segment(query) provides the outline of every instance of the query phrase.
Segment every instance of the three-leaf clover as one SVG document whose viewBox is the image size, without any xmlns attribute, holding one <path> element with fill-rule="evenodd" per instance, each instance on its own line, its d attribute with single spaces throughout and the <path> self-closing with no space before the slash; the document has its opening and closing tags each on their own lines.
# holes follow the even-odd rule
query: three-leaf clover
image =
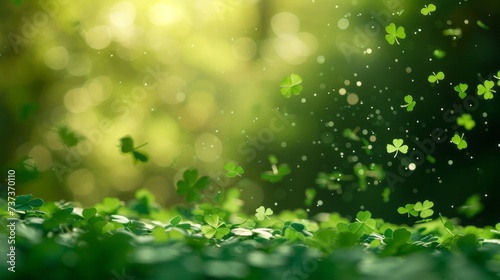
<svg viewBox="0 0 500 280">
<path fill-rule="evenodd" d="M 208 176 L 205 176 L 198 178 L 198 171 L 195 169 L 187 169 L 183 174 L 183 180 L 179 180 L 177 183 L 177 194 L 182 195 L 186 195 L 186 202 L 194 202 L 198 201 L 201 197 L 200 191 L 206 189 L 210 184 L 210 180 Z"/>
<path fill-rule="evenodd" d="M 404 105 L 401 105 L 402 108 L 406 107 L 406 109 L 408 112 L 412 111 L 415 105 L 416 105 L 416 101 L 414 101 L 412 96 L 411 95 L 407 95 L 404 97 L 404 101 L 408 104 Z"/>
<path fill-rule="evenodd" d="M 464 92 L 468 89 L 468 85 L 463 83 L 460 83 L 454 87 L 454 89 L 457 93 L 458 92 L 460 98 L 463 99 L 466 97 L 466 92 Z"/>
<path fill-rule="evenodd" d="M 424 5 L 424 8 L 421 9 L 421 13 L 426 16 L 426 15 L 430 15 L 430 13 L 436 11 L 436 6 L 434 4 L 430 4 L 428 5 Z"/>
<path fill-rule="evenodd" d="M 376 222 L 375 220 L 371 218 L 371 213 L 368 211 L 361 211 L 357 213 L 356 218 L 356 222 L 352 223 L 348 225 L 348 230 L 352 233 L 357 234 L 355 235 L 371 234 L 376 228 Z"/>
<path fill-rule="evenodd" d="M 204 221 L 208 224 L 202 226 L 201 229 L 206 238 L 211 238 L 215 236 L 216 238 L 220 239 L 226 235 L 230 233 L 230 229 L 226 227 L 220 227 L 225 224 L 223 220 L 216 214 L 211 214 L 209 215 L 205 215 L 204 217 Z"/>
<path fill-rule="evenodd" d="M 443 80 L 445 76 L 445 74 L 441 71 L 440 70 L 437 74 L 433 72 L 431 76 L 430 74 L 428 77 L 428 81 L 432 83 L 439 83 L 439 80 Z"/>
<path fill-rule="evenodd" d="M 284 176 L 288 175 L 291 171 L 287 164 L 281 164 L 277 166 L 278 162 L 277 158 L 273 155 L 270 155 L 268 158 L 271 164 L 272 170 L 261 173 L 261 179 L 274 183 L 278 182 L 282 180 Z"/>
<path fill-rule="evenodd" d="M 494 75 L 492 76 L 498 80 L 497 82 L 497 85 L 500 86 L 500 69 L 497 73 L 497 75 Z"/>
<path fill-rule="evenodd" d="M 68 148 L 76 146 L 82 140 L 86 138 L 84 137 L 72 130 L 69 126 L 65 125 L 57 125 L 55 129 L 58 136 L 61 142 Z"/>
<path fill-rule="evenodd" d="M 264 206 L 260 206 L 260 207 L 256 209 L 256 213 L 255 215 L 259 221 L 263 221 L 265 218 L 270 219 L 269 216 L 271 216 L 273 213 L 273 211 L 269 208 L 266 209 Z"/>
<path fill-rule="evenodd" d="M 301 85 L 302 81 L 302 79 L 299 75 L 295 74 L 289 74 L 291 75 L 285 77 L 280 83 L 281 90 L 281 94 L 285 97 L 289 99 L 292 94 L 297 95 L 298 95 L 302 92 L 303 86 Z"/>
<path fill-rule="evenodd" d="M 461 138 L 458 134 L 457 132 L 452 138 L 451 141 L 455 144 L 456 144 L 459 150 L 467 148 L 467 143 L 463 138 L 464 134 L 462 134 Z"/>
<path fill-rule="evenodd" d="M 479 84 L 477 87 L 477 94 L 479 95 L 483 95 L 484 93 L 484 99 L 492 99 L 493 97 L 493 93 L 497 92 L 493 90 L 494 82 L 489 80 L 485 80 L 483 84 Z"/>
<path fill-rule="evenodd" d="M 125 136 L 120 139 L 121 145 L 120 143 L 121 151 L 121 152 L 126 154 L 129 153 L 131 154 L 134 160 L 134 165 L 138 161 L 146 163 L 149 159 L 149 158 L 148 154 L 142 151 L 138 151 L 137 149 L 147 144 L 147 143 L 141 145 L 137 147 L 134 147 L 134 142 L 131 136 Z"/>
<path fill-rule="evenodd" d="M 434 211 L 431 209 L 434 205 L 434 203 L 432 201 L 426 200 L 422 203 L 423 202 L 418 202 L 415 204 L 413 209 L 418 212 L 420 212 L 420 217 L 423 218 L 427 218 L 433 215 Z"/>
<path fill-rule="evenodd" d="M 35 207 L 41 207 L 44 203 L 43 199 L 37 198 L 33 198 L 31 194 L 27 194 L 29 195 L 20 195 L 16 197 L 15 202 L 14 208 L 18 211 L 29 211 L 33 209 Z"/>
<path fill-rule="evenodd" d="M 387 144 L 386 148 L 388 153 L 392 153 L 395 152 L 394 158 L 395 157 L 396 157 L 398 153 L 398 151 L 404 154 L 406 154 L 408 150 L 408 146 L 407 145 L 403 145 L 403 139 L 393 139 L 393 145 L 389 144 Z"/>
<path fill-rule="evenodd" d="M 418 212 L 414 210 L 414 204 L 406 204 L 405 207 L 398 207 L 397 211 L 398 211 L 399 214 L 407 214 L 409 218 L 411 214 L 413 216 L 415 217 L 418 216 Z"/>
<path fill-rule="evenodd" d="M 475 122 L 470 114 L 462 114 L 461 116 L 457 118 L 457 124 L 466 128 L 464 129 L 470 130 L 475 126 Z"/>
<path fill-rule="evenodd" d="M 385 38 L 390 45 L 392 45 L 396 42 L 398 45 L 399 43 L 398 38 L 402 39 L 406 38 L 406 33 L 405 35 L 404 27 L 401 26 L 396 28 L 396 26 L 394 23 L 390 23 L 389 25 L 385 27 L 385 29 L 388 34 L 384 36 L 386 37 Z"/>
<path fill-rule="evenodd" d="M 224 166 L 224 169 L 228 172 L 225 174 L 229 177 L 233 177 L 240 176 L 244 173 L 244 169 L 240 166 L 236 166 L 232 161 Z"/>
</svg>

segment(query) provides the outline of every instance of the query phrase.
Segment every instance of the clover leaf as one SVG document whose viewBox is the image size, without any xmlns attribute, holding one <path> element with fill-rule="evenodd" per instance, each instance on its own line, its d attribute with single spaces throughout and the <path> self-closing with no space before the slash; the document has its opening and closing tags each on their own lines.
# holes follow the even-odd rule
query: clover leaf
<svg viewBox="0 0 500 280">
<path fill-rule="evenodd" d="M 15 202 L 14 208 L 18 211 L 29 211 L 33 209 L 35 207 L 41 207 L 44 203 L 43 199 L 37 198 L 33 198 L 31 194 L 27 194 L 29 195 L 20 195 L 16 197 Z"/>
<path fill-rule="evenodd" d="M 422 203 L 423 202 L 418 202 L 415 204 L 413 209 L 418 212 L 420 212 L 420 217 L 423 218 L 427 218 L 433 215 L 434 211 L 431 209 L 434 205 L 434 203 L 432 201 L 426 200 Z"/>
<path fill-rule="evenodd" d="M 356 218 L 356 222 L 349 224 L 348 227 L 349 232 L 353 233 L 357 235 L 369 234 L 376 230 L 376 221 L 373 219 L 371 219 L 371 213 L 368 211 L 361 211 L 357 213 Z"/>
<path fill-rule="evenodd" d="M 72 130 L 69 126 L 65 125 L 57 125 L 55 129 L 60 141 L 68 148 L 73 147 L 79 144 L 85 137 Z"/>
<path fill-rule="evenodd" d="M 412 111 L 415 105 L 416 105 L 416 101 L 413 101 L 413 97 L 411 95 L 407 95 L 404 97 L 404 101 L 408 104 L 404 105 L 401 105 L 402 108 L 406 107 L 406 109 L 408 112 Z"/>
<path fill-rule="evenodd" d="M 497 92 L 493 90 L 494 82 L 489 80 L 485 80 L 483 84 L 479 84 L 477 87 L 477 94 L 479 95 L 483 95 L 484 93 L 484 99 L 492 99 L 493 97 L 493 93 Z"/>
<path fill-rule="evenodd" d="M 261 179 L 274 183 L 281 181 L 283 177 L 291 173 L 291 171 L 287 164 L 281 164 L 277 166 L 278 162 L 277 158 L 273 155 L 270 155 L 268 158 L 271 164 L 272 170 L 261 173 Z"/>
<path fill-rule="evenodd" d="M 229 228 L 225 227 L 220 227 L 225 224 L 223 220 L 216 214 L 211 214 L 209 215 L 204 216 L 204 221 L 208 224 L 206 225 L 202 225 L 201 230 L 203 234 L 204 234 L 206 238 L 211 238 L 215 236 L 216 238 L 220 239 L 231 232 Z"/>
<path fill-rule="evenodd" d="M 190 203 L 191 202 L 197 202 L 201 197 L 200 191 L 206 189 L 210 184 L 210 180 L 208 176 L 205 176 L 198 178 L 198 171 L 195 169 L 187 169 L 183 174 L 183 180 L 179 180 L 177 183 L 177 194 L 182 195 L 186 195 L 186 201 Z"/>
<path fill-rule="evenodd" d="M 481 197 L 479 194 L 475 194 L 467 198 L 464 205 L 460 206 L 458 210 L 459 213 L 464 214 L 465 214 L 467 218 L 470 218 L 475 216 L 482 211 L 484 207 L 482 203 L 481 202 Z"/>
<path fill-rule="evenodd" d="M 413 216 L 415 217 L 418 216 L 418 212 L 415 210 L 414 209 L 414 204 L 406 204 L 405 207 L 399 207 L 397 210 L 399 214 L 407 214 L 409 218 L 411 214 Z"/>
<path fill-rule="evenodd" d="M 244 169 L 240 166 L 236 166 L 232 161 L 224 166 L 224 169 L 228 172 L 225 174 L 229 177 L 233 177 L 240 176 L 244 173 Z"/>
<path fill-rule="evenodd" d="M 430 74 L 428 77 L 428 81 L 432 83 L 439 83 L 439 80 L 443 80 L 445 76 L 445 74 L 441 71 L 440 71 L 436 74 L 434 71 L 431 76 Z"/>
<path fill-rule="evenodd" d="M 494 78 L 498 80 L 497 83 L 498 86 L 500 86 L 500 69 L 497 73 L 497 75 L 493 75 Z"/>
<path fill-rule="evenodd" d="M 389 187 L 386 187 L 381 194 L 382 198 L 383 198 L 383 202 L 387 203 L 388 202 L 390 201 L 390 197 L 391 191 Z"/>
<path fill-rule="evenodd" d="M 134 142 L 131 136 L 125 136 L 120 139 L 121 145 L 120 143 L 121 151 L 121 152 L 125 154 L 130 153 L 132 156 L 134 160 L 134 165 L 138 161 L 145 163 L 149 160 L 149 158 L 148 154 L 142 151 L 137 151 L 137 149 L 147 144 L 147 143 L 141 145 L 137 147 L 134 147 Z"/>
<path fill-rule="evenodd" d="M 260 206 L 260 207 L 256 209 L 256 213 L 255 215 L 259 221 L 263 221 L 265 218 L 270 219 L 269 216 L 271 216 L 273 213 L 273 211 L 269 208 L 266 209 L 264 206 Z"/>
<path fill-rule="evenodd" d="M 291 75 L 287 76 L 280 82 L 281 92 L 282 95 L 287 98 L 290 98 L 292 94 L 297 95 L 298 95 L 302 92 L 303 86 L 301 85 L 302 81 L 302 79 L 299 75 L 295 74 L 289 74 Z"/>
<path fill-rule="evenodd" d="M 406 154 L 408 150 L 408 146 L 407 145 L 403 145 L 403 139 L 393 139 L 393 145 L 389 144 L 387 144 L 386 149 L 388 153 L 392 153 L 395 152 L 394 158 L 395 156 L 396 158 L 398 151 L 399 151 L 404 154 Z"/>
<path fill-rule="evenodd" d="M 470 130 L 475 126 L 475 122 L 470 114 L 462 114 L 461 116 L 457 118 L 457 124 L 461 126 L 464 126 L 466 130 Z"/>
<path fill-rule="evenodd" d="M 305 193 L 305 197 L 306 197 L 304 202 L 306 206 L 311 206 L 314 199 L 316 195 L 316 190 L 313 188 L 306 188 Z"/>
<path fill-rule="evenodd" d="M 430 15 L 432 11 L 433 12 L 436 11 L 436 6 L 434 4 L 430 4 L 428 5 L 424 5 L 424 8 L 421 9 L 421 14 L 427 16 L 425 15 Z"/>
<path fill-rule="evenodd" d="M 455 91 L 458 92 L 460 98 L 463 99 L 466 97 L 466 92 L 464 92 L 468 89 L 468 85 L 463 83 L 457 84 L 454 88 Z"/>
<path fill-rule="evenodd" d="M 467 143 L 463 138 L 464 134 L 460 137 L 457 132 L 451 139 L 452 143 L 456 144 L 459 150 L 467 148 Z"/>
<path fill-rule="evenodd" d="M 401 26 L 396 28 L 396 26 L 394 23 L 390 23 L 389 25 L 385 27 L 385 29 L 388 34 L 384 36 L 386 37 L 385 38 L 390 45 L 392 45 L 396 42 L 398 44 L 399 44 L 399 40 L 398 42 L 397 38 L 403 39 L 406 38 L 406 33 L 405 35 L 404 27 Z"/>
</svg>

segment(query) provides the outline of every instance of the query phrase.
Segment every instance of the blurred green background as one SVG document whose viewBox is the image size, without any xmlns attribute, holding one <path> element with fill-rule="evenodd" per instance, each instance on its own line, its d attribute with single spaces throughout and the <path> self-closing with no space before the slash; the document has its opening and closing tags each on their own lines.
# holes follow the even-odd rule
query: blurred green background
<svg viewBox="0 0 500 280">
<path fill-rule="evenodd" d="M 334 211 L 349 215 L 360 209 L 369 209 L 375 216 L 396 222 L 406 220 L 394 210 L 399 206 L 425 199 L 434 200 L 436 210 L 453 217 L 469 196 L 477 193 L 485 209 L 471 221 L 480 225 L 498 222 L 499 172 L 499 97 L 480 101 L 470 113 L 477 124 L 470 132 L 446 118 L 448 110 L 463 102 L 452 87 L 460 82 L 469 84 L 468 95 L 475 95 L 476 85 L 500 71 L 499 6 L 495 0 L 437 3 L 438 10 L 425 17 L 420 12 L 422 1 L 275 1 L 241 0 L 140 1 L 91 1 L 79 2 L 44 0 L 39 1 L 3 1 L 0 5 L 0 155 L 3 178 L 9 168 L 17 168 L 17 194 L 30 194 L 48 200 L 76 200 L 86 206 L 113 195 L 128 200 L 139 187 L 148 187 L 162 205 L 169 206 L 183 201 L 175 195 L 175 183 L 186 168 L 195 167 L 214 181 L 208 200 L 217 192 L 232 187 L 240 188 L 249 212 L 263 204 L 274 209 L 308 208 L 311 213 Z M 389 182 L 368 179 L 368 189 L 361 193 L 358 180 L 342 182 L 342 191 L 321 190 L 315 182 L 319 172 L 352 174 L 356 164 L 381 166 L 388 173 L 398 174 L 398 166 L 403 156 L 395 158 L 384 149 L 395 138 L 403 138 L 411 150 L 417 149 L 414 140 L 428 139 L 435 128 L 443 129 L 449 140 L 456 131 L 465 134 L 469 147 L 462 151 L 448 141 L 437 145 L 432 155 L 436 162 L 424 161 L 407 178 L 391 187 L 391 200 L 384 204 L 381 194 Z M 283 181 L 273 184 L 260 180 L 260 173 L 271 169 L 267 158 L 271 153 L 293 170 Z M 149 162 L 135 164 L 131 156 L 120 153 L 120 138 L 129 135 L 151 156 Z M 292 72 L 302 76 L 304 89 L 300 95 L 286 99 L 280 93 L 279 82 Z M 389 45 L 384 38 L 384 28 L 390 21 L 405 27 L 407 37 L 397 45 Z M 242 178 L 228 179 L 222 166 L 230 161 L 236 162 L 246 170 Z M 58 134 L 65 126 L 82 138 L 76 146 L 66 147 Z M 357 136 L 369 139 L 372 148 L 368 154 L 361 142 L 342 136 L 345 129 L 357 130 Z M 318 193 L 311 208 L 304 205 L 305 188 L 316 188 Z M 418 102 L 411 113 L 400 107 L 408 93 Z M 427 76 L 438 71 L 446 73 L 445 81 L 430 85 Z M 489 28 L 479 27 L 478 19 Z"/>
</svg>

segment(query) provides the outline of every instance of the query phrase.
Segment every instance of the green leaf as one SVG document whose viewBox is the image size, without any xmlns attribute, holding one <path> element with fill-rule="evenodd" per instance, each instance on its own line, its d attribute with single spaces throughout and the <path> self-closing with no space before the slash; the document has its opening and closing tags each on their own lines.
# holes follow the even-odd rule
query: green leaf
<svg viewBox="0 0 500 280">
<path fill-rule="evenodd" d="M 209 225 L 215 228 L 218 228 L 219 226 L 219 216 L 215 214 L 209 214 L 211 215 L 206 215 L 204 218 L 205 222 Z"/>
<path fill-rule="evenodd" d="M 174 226 L 177 226 L 180 222 L 182 218 L 180 217 L 182 216 L 175 216 L 175 217 L 171 219 L 170 224 Z"/>
<path fill-rule="evenodd" d="M 444 79 L 445 78 L 445 74 L 441 71 L 440 70 L 437 74 L 433 72 L 433 74 L 429 76 L 428 77 L 428 81 L 432 83 L 439 83 L 439 81 Z"/>
<path fill-rule="evenodd" d="M 404 97 L 404 101 L 408 104 L 404 105 L 401 105 L 401 107 L 406 107 L 407 112 L 408 111 L 412 111 L 415 105 L 416 105 L 416 101 L 413 101 L 413 97 L 411 95 L 407 95 Z"/>
<path fill-rule="evenodd" d="M 228 172 L 225 174 L 229 177 L 232 177 L 241 176 L 244 172 L 243 168 L 240 166 L 236 166 L 232 161 L 224 166 L 224 169 Z"/>
<path fill-rule="evenodd" d="M 206 238 L 210 238 L 214 237 L 217 231 L 215 230 L 217 229 L 209 225 L 203 225 L 201 228 L 202 233 L 204 234 Z"/>
<path fill-rule="evenodd" d="M 497 92 L 492 89 L 493 88 L 495 84 L 493 81 L 487 80 L 482 84 L 479 84 L 477 87 L 477 94 L 479 95 L 483 95 L 484 93 L 484 99 L 492 99 L 493 97 L 493 93 Z"/>
<path fill-rule="evenodd" d="M 65 125 L 57 125 L 55 129 L 60 141 L 68 148 L 74 147 L 74 146 L 78 145 L 81 141 L 81 140 L 85 139 L 84 137 L 72 130 L 69 126 Z"/>
<path fill-rule="evenodd" d="M 398 151 L 404 154 L 406 154 L 408 150 L 408 146 L 407 145 L 403 145 L 403 139 L 393 139 L 393 145 L 389 144 L 387 144 L 386 149 L 388 153 L 392 153 L 395 152 L 394 158 L 395 156 L 396 158 Z"/>
<path fill-rule="evenodd" d="M 477 22 L 476 22 L 479 27 L 486 30 L 489 30 L 489 26 L 488 26 L 481 21 L 482 20 L 477 20 Z"/>
<path fill-rule="evenodd" d="M 424 16 L 429 15 L 430 15 L 432 11 L 433 12 L 436 11 L 436 6 L 433 4 L 428 4 L 430 5 L 425 5 L 424 8 L 421 9 L 421 14 L 426 15 Z"/>
<path fill-rule="evenodd" d="M 269 218 L 268 216 L 271 216 L 273 213 L 273 211 L 269 208 L 266 209 L 264 206 L 260 206 L 260 207 L 256 209 L 256 213 L 255 216 L 256 216 L 258 220 L 262 221 L 266 218 L 270 219 Z"/>
<path fill-rule="evenodd" d="M 376 221 L 373 219 L 371 219 L 371 213 L 368 211 L 361 211 L 357 213 L 357 217 L 356 222 L 349 224 L 348 227 L 349 232 L 353 233 L 357 235 L 368 234 L 372 233 L 376 228 Z"/>
<path fill-rule="evenodd" d="M 456 119 L 458 125 L 465 127 L 466 130 L 470 130 L 475 126 L 475 122 L 470 114 L 462 114 L 461 116 Z"/>
<path fill-rule="evenodd" d="M 128 136 L 127 136 L 120 138 L 121 146 L 121 152 L 124 153 L 128 153 L 132 151 L 133 151 L 134 147 L 134 143 L 132 137 Z"/>
<path fill-rule="evenodd" d="M 458 93 L 460 98 L 463 99 L 465 98 L 467 94 L 466 93 L 465 91 L 468 89 L 468 85 L 463 83 L 460 83 L 454 87 L 454 90 Z"/>
<path fill-rule="evenodd" d="M 426 200 L 422 203 L 421 202 L 417 202 L 414 206 L 414 210 L 418 212 L 420 212 L 420 217 L 423 218 L 427 218 L 433 215 L 434 211 L 431 209 L 434 205 L 434 203 L 432 201 Z"/>
<path fill-rule="evenodd" d="M 134 142 L 131 136 L 125 136 L 120 139 L 120 147 L 122 153 L 129 153 L 132 155 L 135 165 L 138 161 L 144 163 L 149 162 L 149 158 L 148 154 L 142 151 L 138 151 L 137 149 L 147 144 L 147 143 L 143 144 L 138 147 L 134 147 Z"/>
<path fill-rule="evenodd" d="M 33 198 L 31 194 L 27 194 L 29 195 L 20 195 L 16 197 L 15 201 L 14 208 L 19 211 L 29 211 L 33 209 L 35 207 L 41 207 L 44 203 L 43 199 L 37 198 Z"/>
<path fill-rule="evenodd" d="M 303 231 L 305 228 L 305 226 L 304 225 L 300 223 L 293 222 L 290 224 L 290 228 L 291 227 L 295 230 L 299 232 Z"/>
<path fill-rule="evenodd" d="M 316 195 L 316 190 L 313 188 L 306 188 L 305 193 L 305 197 L 306 197 L 304 202 L 306 206 L 311 206 L 314 199 Z"/>
<path fill-rule="evenodd" d="M 396 244 L 404 244 L 408 242 L 410 240 L 411 236 L 411 232 L 404 228 L 398 228 L 400 229 L 396 229 L 392 234 L 392 238 Z"/>
<path fill-rule="evenodd" d="M 401 27 L 395 27 L 397 26 L 393 23 L 390 23 L 389 25 L 385 27 L 385 29 L 388 34 L 384 36 L 386 37 L 385 38 L 390 45 L 392 45 L 396 42 L 398 45 L 399 43 L 398 38 L 402 39 L 406 38 L 406 33 L 405 35 L 404 27 L 400 26 Z"/>
<path fill-rule="evenodd" d="M 303 88 L 301 84 L 302 83 L 302 79 L 299 75 L 295 74 L 290 74 L 292 75 L 287 76 L 280 82 L 281 92 L 282 95 L 287 98 L 290 98 L 292 94 L 296 95 L 300 94 Z"/>
<path fill-rule="evenodd" d="M 82 211 L 82 216 L 87 220 L 89 220 L 94 217 L 97 213 L 97 212 L 96 208 L 87 208 Z"/>
<path fill-rule="evenodd" d="M 478 194 L 474 194 L 466 199 L 464 205 L 460 206 L 458 210 L 459 213 L 464 214 L 465 214 L 467 218 L 471 218 L 482 212 L 484 207 L 482 203 L 481 202 L 481 196 Z"/>
<path fill-rule="evenodd" d="M 459 150 L 467 148 L 467 143 L 463 138 L 464 135 L 462 133 L 462 136 L 460 137 L 457 132 L 451 139 L 452 143 L 456 144 Z"/>
<path fill-rule="evenodd" d="M 186 195 L 186 201 L 190 203 L 193 202 L 197 202 L 201 197 L 200 191 L 206 189 L 210 184 L 210 179 L 208 176 L 204 176 L 197 179 L 198 173 L 197 169 L 187 169 L 183 174 L 183 180 L 179 180 L 177 183 L 177 188 L 176 193 L 179 195 Z"/>
</svg>

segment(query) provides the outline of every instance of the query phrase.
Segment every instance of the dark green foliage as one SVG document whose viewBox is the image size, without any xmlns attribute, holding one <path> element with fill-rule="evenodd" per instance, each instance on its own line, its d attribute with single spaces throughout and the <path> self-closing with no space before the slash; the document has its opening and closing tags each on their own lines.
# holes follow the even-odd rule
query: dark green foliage
<svg viewBox="0 0 500 280">
<path fill-rule="evenodd" d="M 138 151 L 137 149 L 147 144 L 147 143 L 141 145 L 137 147 L 134 147 L 134 142 L 131 136 L 125 136 L 120 139 L 120 142 L 121 152 L 126 154 L 129 153 L 131 154 L 134 160 L 134 165 L 138 161 L 144 163 L 148 162 L 149 158 L 148 154 L 147 153 L 142 151 Z"/>
</svg>

